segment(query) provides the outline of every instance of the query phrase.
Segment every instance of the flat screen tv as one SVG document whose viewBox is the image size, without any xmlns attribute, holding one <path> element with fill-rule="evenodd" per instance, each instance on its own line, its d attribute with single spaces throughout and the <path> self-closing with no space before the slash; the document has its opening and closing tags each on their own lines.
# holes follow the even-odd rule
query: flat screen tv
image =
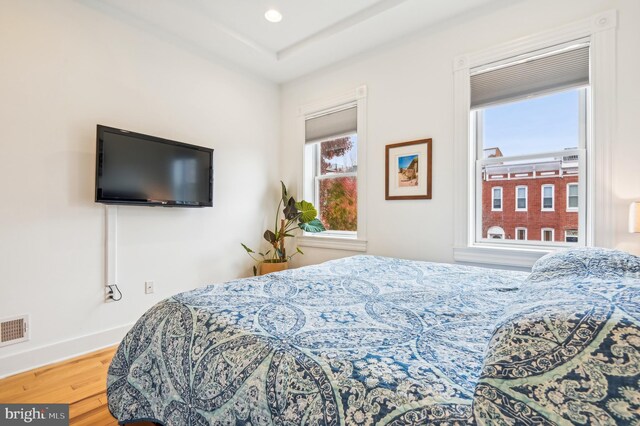
<svg viewBox="0 0 640 426">
<path fill-rule="evenodd" d="M 202 147 L 109 127 L 98 125 L 97 130 L 95 201 L 100 203 L 174 207 L 212 207 L 213 187 L 213 149 Z"/>
</svg>

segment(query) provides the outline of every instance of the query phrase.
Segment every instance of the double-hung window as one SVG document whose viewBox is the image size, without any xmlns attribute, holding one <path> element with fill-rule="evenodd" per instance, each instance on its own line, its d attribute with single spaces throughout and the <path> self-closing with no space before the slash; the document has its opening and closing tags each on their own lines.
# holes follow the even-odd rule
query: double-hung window
<svg viewBox="0 0 640 426">
<path fill-rule="evenodd" d="M 516 189 L 516 205 L 515 210 L 518 211 L 527 211 L 527 193 L 528 191 L 527 186 L 517 186 Z"/>
<path fill-rule="evenodd" d="M 528 267 L 544 254 L 560 246 L 585 245 L 612 246 L 615 233 L 613 225 L 612 162 L 611 145 L 615 138 L 616 111 L 615 106 L 617 11 L 609 10 L 564 25 L 560 28 L 529 35 L 455 57 L 453 63 L 454 95 L 454 169 L 453 178 L 454 261 Z M 555 211 L 542 211 L 542 187 L 545 183 L 555 186 Z M 504 187 L 503 212 L 492 211 L 492 187 Z M 527 185 L 527 212 L 517 211 L 515 187 Z M 527 241 L 517 241 L 516 228 L 527 228 Z M 497 229 L 504 230 L 504 239 L 489 239 Z M 555 230 L 553 236 L 541 233 L 543 228 Z M 566 184 L 577 184 L 577 189 Z"/>
<path fill-rule="evenodd" d="M 579 205 L 579 185 L 576 183 L 568 183 L 567 186 L 567 206 L 566 210 L 569 212 L 573 212 L 578 211 Z"/>
<path fill-rule="evenodd" d="M 489 229 L 503 229 L 506 237 L 498 244 L 511 244 L 516 240 L 527 240 L 526 245 L 541 246 L 555 245 L 554 229 L 578 228 L 578 239 L 562 239 L 559 244 L 584 243 L 585 206 L 578 195 L 586 190 L 586 164 L 587 132 L 590 91 L 589 58 L 590 46 L 587 40 L 577 40 L 495 63 L 491 63 L 470 70 L 471 105 L 470 116 L 472 130 L 470 143 L 476 154 L 474 178 L 475 204 L 475 244 L 497 244 L 490 237 Z M 567 214 L 552 214 L 556 209 L 556 192 L 567 184 Z M 526 215 L 509 213 L 527 211 Z"/>
<path fill-rule="evenodd" d="M 364 204 L 365 198 L 363 165 L 366 161 L 364 143 L 366 128 L 364 124 L 366 117 L 366 86 L 361 86 L 352 94 L 320 104 L 307 105 L 301 108 L 304 132 L 303 182 L 299 196 L 314 203 L 318 211 L 318 216 L 327 230 L 319 234 L 305 234 L 297 240 L 299 245 L 316 247 L 362 251 L 366 250 L 366 226 Z"/>
<path fill-rule="evenodd" d="M 542 198 L 541 203 L 542 207 L 542 211 L 554 211 L 554 184 L 547 184 L 542 186 L 542 191 L 541 189 Z"/>
<path fill-rule="evenodd" d="M 305 123 L 305 162 L 308 162 L 313 179 L 309 183 L 313 201 L 319 212 L 319 217 L 327 229 L 335 233 L 357 233 L 357 170 L 358 166 L 357 157 L 358 142 L 357 127 L 357 105 L 348 105 L 343 109 L 307 119 Z"/>
<path fill-rule="evenodd" d="M 502 188 L 500 187 L 493 187 L 492 190 L 492 205 L 491 210 L 494 211 L 502 211 Z"/>
</svg>

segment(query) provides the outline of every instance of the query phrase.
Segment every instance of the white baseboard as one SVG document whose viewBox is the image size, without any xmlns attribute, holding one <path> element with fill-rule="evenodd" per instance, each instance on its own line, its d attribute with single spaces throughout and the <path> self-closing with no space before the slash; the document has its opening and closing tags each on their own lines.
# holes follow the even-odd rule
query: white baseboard
<svg viewBox="0 0 640 426">
<path fill-rule="evenodd" d="M 33 369 L 102 349 L 119 343 L 128 331 L 133 327 L 133 323 L 126 325 L 117 327 L 92 334 L 70 339 L 52 344 L 39 347 L 8 355 L 4 357 L 0 357 L 0 378 L 2 378 Z"/>
</svg>

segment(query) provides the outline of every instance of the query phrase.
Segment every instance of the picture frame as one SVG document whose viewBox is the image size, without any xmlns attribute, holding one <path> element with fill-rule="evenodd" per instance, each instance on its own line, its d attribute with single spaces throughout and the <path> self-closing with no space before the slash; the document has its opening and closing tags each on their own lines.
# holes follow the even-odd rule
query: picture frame
<svg viewBox="0 0 640 426">
<path fill-rule="evenodd" d="M 409 200 L 432 199 L 432 138 L 385 145 L 385 200 Z"/>
</svg>

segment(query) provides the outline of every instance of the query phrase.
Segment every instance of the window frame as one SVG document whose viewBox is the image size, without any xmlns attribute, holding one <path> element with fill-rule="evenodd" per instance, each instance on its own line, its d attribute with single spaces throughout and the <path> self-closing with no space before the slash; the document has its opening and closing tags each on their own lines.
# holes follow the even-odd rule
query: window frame
<svg viewBox="0 0 640 426">
<path fill-rule="evenodd" d="M 528 239 L 528 229 L 525 227 L 516 227 L 515 230 L 515 240 L 520 241 L 527 241 Z M 524 231 L 524 238 L 522 239 L 518 238 L 518 232 L 520 231 Z"/>
<path fill-rule="evenodd" d="M 540 186 L 541 196 L 541 212 L 554 212 L 555 210 L 555 184 L 543 184 Z M 545 207 L 544 204 L 545 196 L 544 191 L 545 193 L 545 188 L 551 188 L 551 207 Z"/>
<path fill-rule="evenodd" d="M 608 95 L 615 92 L 617 67 L 616 48 L 617 10 L 611 9 L 564 25 L 560 28 L 553 29 L 518 38 L 477 52 L 456 56 L 453 61 L 454 89 L 454 179 L 452 192 L 454 199 L 454 234 L 453 255 L 454 261 L 479 263 L 528 269 L 542 256 L 563 246 L 559 243 L 551 247 L 542 247 L 533 245 L 508 247 L 476 243 L 474 206 L 475 201 L 473 164 L 477 154 L 470 144 L 470 137 L 476 130 L 470 116 L 470 70 L 475 67 L 509 58 L 516 58 L 534 51 L 584 38 L 590 41 L 590 69 L 589 110 L 584 112 L 588 120 L 586 134 L 588 157 L 580 158 L 582 170 L 589 171 L 579 178 L 585 183 L 580 190 L 580 205 L 585 208 L 584 221 L 579 225 L 584 237 L 580 244 L 612 247 L 614 233 L 613 222 L 612 163 L 611 144 L 614 139 L 616 118 L 615 97 Z"/>
<path fill-rule="evenodd" d="M 313 161 L 308 161 L 307 150 L 311 144 L 305 144 L 305 123 L 307 119 L 338 111 L 353 106 L 357 107 L 357 170 L 355 174 L 357 178 L 357 231 L 327 231 L 320 233 L 310 233 L 304 232 L 296 238 L 299 246 L 363 252 L 367 251 L 367 223 L 366 216 L 367 196 L 366 192 L 367 126 L 367 87 L 363 85 L 340 95 L 328 98 L 323 100 L 302 105 L 298 111 L 298 139 L 301 143 L 301 155 L 302 159 L 299 171 L 298 199 L 308 199 L 312 192 L 314 205 L 318 206 L 316 197 L 318 193 L 315 171 L 320 155 L 314 155 Z M 309 187 L 310 176 L 314 176 L 312 190 Z M 318 153 L 320 141 L 316 141 L 314 150 Z"/>
<path fill-rule="evenodd" d="M 579 212 L 580 202 L 580 188 L 579 183 L 576 182 L 566 183 L 566 211 L 569 212 Z M 578 199 L 578 206 L 576 207 L 570 207 L 570 190 L 569 188 L 571 187 L 574 186 L 578 188 L 578 193 L 576 196 Z"/>
<path fill-rule="evenodd" d="M 567 233 L 570 231 L 573 231 L 578 232 L 578 230 L 572 229 L 565 229 L 564 232 L 564 239 L 565 243 L 575 244 L 577 242 L 571 242 L 567 241 L 568 235 L 567 237 Z M 576 236 L 579 238 L 579 235 Z"/>
<path fill-rule="evenodd" d="M 504 201 L 504 192 L 503 187 L 499 186 L 495 186 L 491 187 L 491 211 L 494 212 L 501 212 L 503 211 Z M 495 191 L 499 189 L 500 195 L 500 208 L 495 208 Z"/>
<path fill-rule="evenodd" d="M 520 212 L 524 212 L 528 211 L 528 186 L 526 185 L 519 185 L 515 187 L 515 211 Z M 525 190 L 524 198 L 525 202 L 525 207 L 523 208 L 519 208 L 518 205 L 518 190 L 521 189 L 521 188 Z"/>
<path fill-rule="evenodd" d="M 545 227 L 541 228 L 541 241 L 544 242 L 554 242 L 555 240 L 555 229 L 553 228 L 552 228 Z M 551 239 L 549 240 L 545 240 L 544 237 L 545 232 L 551 232 Z"/>
</svg>

